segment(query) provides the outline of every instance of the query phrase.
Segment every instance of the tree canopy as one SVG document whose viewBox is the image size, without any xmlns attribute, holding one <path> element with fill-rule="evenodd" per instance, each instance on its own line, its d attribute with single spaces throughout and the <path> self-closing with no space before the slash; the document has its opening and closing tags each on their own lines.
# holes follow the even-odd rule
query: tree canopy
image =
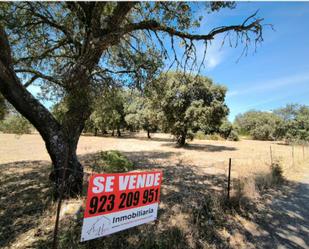
<svg viewBox="0 0 309 249">
<path fill-rule="evenodd" d="M 147 133 L 148 138 L 151 138 L 150 133 L 155 131 L 159 128 L 160 122 L 160 116 L 161 110 L 158 105 L 157 101 L 154 101 L 152 94 L 153 92 L 149 91 L 144 94 L 139 91 L 133 91 L 128 94 L 125 113 L 126 112 L 125 120 L 128 126 L 131 130 L 135 130 L 144 129 Z"/>
<path fill-rule="evenodd" d="M 253 139 L 264 140 L 275 140 L 278 136 L 276 127 L 279 127 L 282 121 L 279 117 L 274 114 L 270 112 L 253 111 L 249 111 L 245 113 L 238 115 L 235 120 L 235 124 L 240 128 L 240 133 L 251 135 Z"/>
<path fill-rule="evenodd" d="M 286 107 L 277 109 L 272 112 L 250 111 L 243 114 L 238 115 L 235 120 L 235 125 L 239 127 L 241 133 L 251 135 L 253 139 L 264 140 L 274 140 L 285 139 L 292 142 L 300 142 L 309 141 L 309 107 L 304 105 L 292 104 L 288 104 Z"/>
<path fill-rule="evenodd" d="M 276 110 L 273 112 L 284 120 L 284 124 L 281 128 L 283 132 L 283 137 L 290 141 L 304 141 L 308 142 L 309 140 L 309 107 L 304 105 L 292 104 L 290 104 L 285 107 Z"/>
<path fill-rule="evenodd" d="M 199 130 L 207 132 L 217 129 L 220 125 L 223 118 L 227 115 L 229 110 L 225 103 L 225 98 L 226 88 L 220 85 L 214 84 L 212 80 L 208 78 L 200 76 L 196 76 L 180 73 L 169 72 L 161 75 L 152 85 L 154 91 L 153 98 L 160 101 L 160 107 L 163 113 L 162 118 L 166 127 L 177 139 L 178 145 L 184 145 L 187 138 L 193 138 L 193 133 Z"/>
</svg>

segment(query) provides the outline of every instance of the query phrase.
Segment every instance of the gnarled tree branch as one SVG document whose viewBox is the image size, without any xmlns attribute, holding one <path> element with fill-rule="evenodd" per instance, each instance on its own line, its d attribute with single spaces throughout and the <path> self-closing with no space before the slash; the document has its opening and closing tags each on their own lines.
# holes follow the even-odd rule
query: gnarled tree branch
<svg viewBox="0 0 309 249">
<path fill-rule="evenodd" d="M 55 83 L 59 85 L 61 85 L 61 81 L 56 79 L 54 79 L 56 78 L 42 73 L 33 69 L 21 68 L 19 69 L 15 69 L 15 73 L 29 73 L 33 75 L 34 75 L 34 77 L 24 85 L 26 87 L 32 83 L 33 83 L 33 81 L 39 78 L 50 81 L 51 82 Z"/>
<path fill-rule="evenodd" d="M 13 69 L 12 57 L 9 44 L 6 33 L 1 25 L 0 26 L 0 91 L 2 94 L 9 102 L 13 104 L 17 111 L 21 113 L 25 117 L 35 126 L 42 136 L 43 138 L 47 139 L 52 137 L 55 133 L 55 132 L 60 130 L 60 126 L 59 124 L 48 110 L 29 92 L 26 89 L 20 82 Z M 36 115 L 32 114 L 36 113 Z"/>
<path fill-rule="evenodd" d="M 257 19 L 250 23 L 246 25 L 247 20 L 243 24 L 239 25 L 224 26 L 216 28 L 212 30 L 207 34 L 201 35 L 196 34 L 192 34 L 185 32 L 179 31 L 174 28 L 167 26 L 156 21 L 155 20 L 143 21 L 139 23 L 133 23 L 125 25 L 121 32 L 129 33 L 133 31 L 146 29 L 147 30 L 157 31 L 161 31 L 180 38 L 192 40 L 202 40 L 206 41 L 209 40 L 213 40 L 216 35 L 230 31 L 240 32 L 244 32 L 251 31 L 258 34 L 262 31 L 261 23 L 264 19 Z M 253 16 L 250 17 L 253 18 Z"/>
</svg>

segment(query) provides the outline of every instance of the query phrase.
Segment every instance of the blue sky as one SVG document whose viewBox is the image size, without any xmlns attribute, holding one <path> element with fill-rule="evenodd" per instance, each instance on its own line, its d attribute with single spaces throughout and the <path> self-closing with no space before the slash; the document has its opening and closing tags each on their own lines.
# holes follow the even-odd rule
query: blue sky
<svg viewBox="0 0 309 249">
<path fill-rule="evenodd" d="M 235 48 L 230 48 L 227 43 L 222 47 L 222 37 L 213 41 L 207 52 L 206 68 L 202 69 L 201 73 L 211 78 L 217 83 L 223 84 L 228 87 L 228 91 L 226 101 L 230 109 L 229 119 L 233 122 L 235 115 L 253 109 L 268 111 L 281 107 L 289 103 L 296 103 L 309 105 L 309 9 L 309 2 L 238 2 L 236 9 L 231 10 L 227 9 L 214 13 L 206 15 L 203 13 L 203 8 L 198 9 L 200 15 L 205 15 L 201 27 L 197 32 L 202 33 L 207 33 L 212 28 L 223 25 L 241 24 L 243 20 L 259 9 L 258 16 L 265 19 L 264 23 L 270 23 L 274 25 L 275 31 L 265 26 L 263 37 L 265 42 L 258 46 L 257 51 L 252 46 L 247 55 L 238 60 L 242 52 L 242 46 Z M 28 89 L 34 94 L 38 93 L 39 88 L 31 85 Z M 47 107 L 51 106 L 52 102 L 44 102 Z M 198 56 L 202 58 L 202 51 Z"/>
<path fill-rule="evenodd" d="M 294 3 L 290 2 L 273 3 L 269 2 L 248 2 L 250 3 L 239 2 L 235 10 L 226 10 L 210 15 L 209 19 L 206 18 L 200 30 L 207 30 L 211 27 L 227 24 L 238 23 L 242 21 L 247 16 L 259 9 L 258 15 L 265 19 L 264 23 L 270 23 L 274 25 L 274 31 L 266 27 L 264 31 L 264 42 L 258 47 L 255 53 L 253 46 L 248 54 L 237 61 L 241 53 L 241 47 L 235 49 L 228 46 L 221 47 L 221 39 L 216 40 L 208 51 L 206 67 L 201 73 L 211 78 L 216 82 L 228 86 L 228 92 L 226 101 L 230 109 L 229 118 L 232 122 L 236 114 L 252 109 L 268 111 L 281 107 L 288 103 L 297 103 L 309 105 L 309 10 L 309 3 L 303 2 Z"/>
</svg>

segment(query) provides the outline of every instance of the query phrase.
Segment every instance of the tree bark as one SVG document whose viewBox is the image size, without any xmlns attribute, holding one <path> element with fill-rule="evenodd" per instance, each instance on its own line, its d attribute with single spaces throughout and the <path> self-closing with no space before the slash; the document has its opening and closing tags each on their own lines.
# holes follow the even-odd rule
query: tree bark
<svg viewBox="0 0 309 249">
<path fill-rule="evenodd" d="M 120 137 L 121 137 L 121 134 L 119 126 L 117 129 L 117 136 Z"/>
<path fill-rule="evenodd" d="M 177 143 L 178 145 L 182 147 L 183 146 L 184 146 L 186 142 L 187 131 L 186 129 L 183 131 L 182 132 L 178 138 Z"/>
<path fill-rule="evenodd" d="M 186 139 L 185 135 L 181 135 L 179 139 L 178 138 L 178 142 L 177 142 L 179 146 L 184 146 L 185 145 L 185 141 Z"/>
<path fill-rule="evenodd" d="M 63 191 L 63 197 L 75 196 L 81 194 L 82 190 L 83 178 L 83 167 L 79 162 L 76 153 L 78 138 L 73 139 L 67 139 L 60 131 L 57 136 L 56 134 L 51 141 L 45 141 L 47 150 L 50 156 L 53 163 L 53 170 L 50 175 L 50 179 L 55 184 L 53 185 L 55 198 L 59 197 L 60 192 Z"/>
<path fill-rule="evenodd" d="M 147 135 L 148 139 L 151 139 L 150 132 L 149 128 L 148 130 L 147 128 Z"/>
</svg>

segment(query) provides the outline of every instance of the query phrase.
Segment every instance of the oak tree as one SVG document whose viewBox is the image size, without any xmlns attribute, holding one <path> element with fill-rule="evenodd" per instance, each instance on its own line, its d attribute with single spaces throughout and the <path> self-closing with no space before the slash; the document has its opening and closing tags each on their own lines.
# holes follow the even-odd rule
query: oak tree
<svg viewBox="0 0 309 249">
<path fill-rule="evenodd" d="M 160 99 L 160 107 L 163 113 L 164 122 L 168 130 L 176 137 L 178 145 L 182 146 L 185 145 L 186 139 L 193 139 L 193 134 L 199 130 L 207 131 L 218 130 L 223 118 L 227 116 L 229 110 L 225 102 L 225 98 L 226 88 L 218 84 L 214 84 L 212 80 L 206 77 L 189 75 L 189 74 L 169 72 L 161 75 L 158 79 L 153 82 L 153 87 L 156 99 Z"/>
<path fill-rule="evenodd" d="M 150 133 L 155 132 L 159 128 L 160 118 L 160 110 L 153 100 L 151 96 L 146 95 L 148 94 L 143 94 L 139 91 L 135 91 L 128 93 L 127 101 L 125 107 L 125 114 L 126 112 L 125 120 L 128 126 L 133 130 L 138 130 L 143 129 L 147 132 L 147 136 L 150 140 L 151 136 Z"/>
</svg>

